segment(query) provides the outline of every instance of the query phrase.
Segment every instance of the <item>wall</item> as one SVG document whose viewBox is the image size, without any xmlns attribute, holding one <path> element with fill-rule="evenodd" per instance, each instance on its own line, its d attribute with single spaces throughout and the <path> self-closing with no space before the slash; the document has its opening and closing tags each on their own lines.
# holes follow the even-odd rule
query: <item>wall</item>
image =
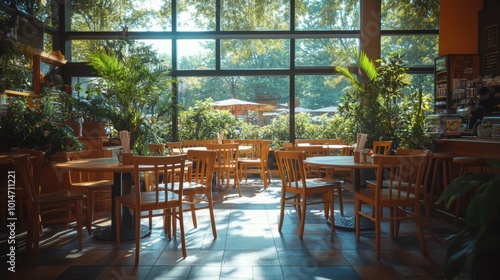
<svg viewBox="0 0 500 280">
<path fill-rule="evenodd" d="M 483 1 L 473 0 L 440 0 L 440 16 L 439 23 L 440 27 L 439 36 L 439 55 L 450 54 L 478 54 L 478 14 L 483 8 Z"/>
</svg>

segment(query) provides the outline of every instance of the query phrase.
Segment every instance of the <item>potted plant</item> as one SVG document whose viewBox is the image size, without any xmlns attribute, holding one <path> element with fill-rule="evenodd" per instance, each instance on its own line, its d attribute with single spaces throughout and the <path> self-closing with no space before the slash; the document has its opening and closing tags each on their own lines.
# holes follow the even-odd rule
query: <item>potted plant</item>
<svg viewBox="0 0 500 280">
<path fill-rule="evenodd" d="M 437 204 L 447 201 L 447 207 L 450 208 L 455 200 L 460 197 L 470 193 L 472 191 L 476 192 L 475 196 L 471 199 L 466 210 L 465 221 L 465 227 L 457 234 L 451 236 L 446 239 L 445 243 L 448 247 L 446 259 L 446 270 L 445 274 L 447 279 L 455 279 L 458 275 L 465 267 L 469 266 L 471 271 L 471 279 L 496 279 L 500 273 L 500 267 L 497 266 L 500 262 L 500 175 L 494 176 L 490 174 L 477 174 L 473 175 L 466 175 L 458 178 L 445 188 L 438 201 Z M 488 161 L 493 168 L 500 168 L 500 161 Z"/>
<path fill-rule="evenodd" d="M 10 98 L 10 105 L 5 115 L 0 117 L 0 136 L 1 142 L 6 143 L 9 148 L 15 147 L 33 149 L 46 152 L 46 158 L 50 160 L 51 156 L 61 151 L 76 150 L 81 150 L 83 146 L 69 128 L 65 126 L 59 126 L 54 122 L 48 121 L 44 115 L 39 112 L 40 108 L 29 106 L 24 98 Z"/>
<path fill-rule="evenodd" d="M 410 94 L 404 94 L 403 89 L 409 85 L 409 78 L 406 72 L 407 68 L 403 64 L 403 59 L 400 52 L 391 53 L 387 58 L 374 61 L 370 60 L 362 51 L 359 56 L 358 68 L 360 72 L 358 76 L 352 74 L 350 69 L 346 67 L 336 67 L 336 71 L 351 83 L 351 87 L 339 104 L 338 113 L 341 118 L 352 120 L 352 122 L 344 122 L 339 125 L 351 126 L 344 130 L 354 133 L 365 133 L 369 136 L 366 144 L 370 145 L 374 140 L 393 140 L 393 149 L 402 148 L 429 148 L 431 136 L 424 132 L 425 122 L 425 114 L 431 111 L 432 98 L 431 94 L 424 94 L 420 91 Z M 348 139 L 357 137 L 342 137 Z"/>
<path fill-rule="evenodd" d="M 137 152 L 141 149 L 135 144 L 139 138 L 143 142 L 149 130 L 149 119 L 158 118 L 169 112 L 169 106 L 165 104 L 167 99 L 162 99 L 162 94 L 167 97 L 166 93 L 173 80 L 169 77 L 169 71 L 162 66 L 155 51 L 151 50 L 149 46 L 145 46 L 130 40 L 124 39 L 124 48 L 102 50 L 94 53 L 89 58 L 90 64 L 101 78 L 93 90 L 100 99 L 99 103 L 108 105 L 107 115 L 115 131 L 125 130 L 131 132 L 130 147 Z M 150 118 L 146 117 L 145 111 L 156 112 Z"/>
<path fill-rule="evenodd" d="M 99 96 L 93 96 L 91 95 L 84 99 L 79 99 L 77 102 L 77 106 L 82 114 L 84 120 L 82 124 L 82 136 L 89 137 L 101 137 L 106 135 L 106 129 L 105 131 L 107 117 L 109 114 L 109 107 L 106 100 Z"/>
</svg>

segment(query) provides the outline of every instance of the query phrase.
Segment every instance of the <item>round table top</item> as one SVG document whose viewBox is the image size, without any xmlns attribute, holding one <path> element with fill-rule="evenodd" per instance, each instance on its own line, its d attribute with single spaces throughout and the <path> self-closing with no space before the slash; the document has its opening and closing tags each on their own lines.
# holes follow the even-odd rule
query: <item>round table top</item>
<svg viewBox="0 0 500 280">
<path fill-rule="evenodd" d="M 378 166 L 372 162 L 354 162 L 354 156 L 316 156 L 314 157 L 309 157 L 304 160 L 304 162 L 311 165 L 315 165 L 329 167 L 355 168 L 358 169 L 370 169 L 375 168 Z"/>
<path fill-rule="evenodd" d="M 107 158 L 94 158 L 82 159 L 64 162 L 55 164 L 54 166 L 62 170 L 73 171 L 104 172 L 134 172 L 134 164 L 126 164 L 120 163 L 116 157 L 109 157 Z M 147 170 L 151 169 L 151 166 L 139 166 L 139 169 L 143 170 Z M 186 160 L 186 165 L 190 164 L 192 163 Z"/>
</svg>

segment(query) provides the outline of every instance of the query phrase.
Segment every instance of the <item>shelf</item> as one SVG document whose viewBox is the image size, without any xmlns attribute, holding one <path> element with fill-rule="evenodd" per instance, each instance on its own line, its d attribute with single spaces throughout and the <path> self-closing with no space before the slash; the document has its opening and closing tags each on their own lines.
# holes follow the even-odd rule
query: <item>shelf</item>
<svg viewBox="0 0 500 280">
<path fill-rule="evenodd" d="M 20 51 L 23 51 L 31 55 L 35 55 L 39 56 L 42 61 L 59 66 L 61 66 L 67 63 L 67 60 L 66 60 L 43 51 L 21 43 L 19 42 L 14 42 Z"/>
<path fill-rule="evenodd" d="M 5 94 L 12 95 L 23 96 L 35 98 L 39 97 L 39 95 L 27 92 L 21 92 L 10 90 L 4 90 Z"/>
<path fill-rule="evenodd" d="M 448 97 L 446 96 L 436 96 L 436 99 L 445 99 Z"/>
</svg>

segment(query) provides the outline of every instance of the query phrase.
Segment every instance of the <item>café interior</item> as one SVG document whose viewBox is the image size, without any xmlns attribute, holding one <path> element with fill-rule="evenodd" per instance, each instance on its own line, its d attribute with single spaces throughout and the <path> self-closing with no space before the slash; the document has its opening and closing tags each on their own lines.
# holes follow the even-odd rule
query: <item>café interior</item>
<svg viewBox="0 0 500 280">
<path fill-rule="evenodd" d="M 489 230 L 498 226 L 498 177 L 500 166 L 500 73 L 498 67 L 498 14 L 500 6 L 496 1 L 440 0 L 435 17 L 437 28 L 417 30 L 382 30 L 381 24 L 391 1 L 381 0 L 340 1 L 344 8 L 354 3 L 359 15 L 359 27 L 354 30 L 295 30 L 302 18 L 294 15 L 313 1 L 276 1 L 293 11 L 286 29 L 275 31 L 238 30 L 226 32 L 223 17 L 240 6 L 270 15 L 263 10 L 276 7 L 266 1 L 235 1 L 225 10 L 228 1 L 217 0 L 213 8 L 215 27 L 213 31 L 184 30 L 176 23 L 195 9 L 211 11 L 206 1 L 144 1 L 152 5 L 167 2 L 171 20 L 168 31 L 135 31 L 132 26 L 98 32 L 70 30 L 71 11 L 90 9 L 83 1 L 43 1 L 25 1 L 24 11 L 12 1 L 2 1 L 2 15 L 28 18 L 25 7 L 50 7 L 59 14 L 58 28 L 47 28 L 36 31 L 50 35 L 52 52 L 40 51 L 19 32 L 14 45 L 34 56 L 28 71 L 33 72 L 31 93 L 3 88 L 0 127 L 1 210 L 0 253 L 2 279 L 472 279 L 494 279 L 498 272 L 498 234 Z M 71 42 L 128 39 L 168 39 L 172 44 L 171 60 L 172 76 L 179 80 L 202 77 L 287 76 L 285 101 L 272 97 L 241 100 L 234 97 L 210 103 L 210 110 L 224 111 L 242 123 L 254 123 L 264 132 L 264 125 L 277 126 L 273 119 L 286 116 L 288 126 L 285 140 L 276 136 L 243 138 L 228 131 L 212 131 L 209 138 L 186 137 L 181 103 L 190 97 L 185 83 L 172 83 L 171 96 L 177 105 L 168 121 L 170 128 L 168 140 L 143 142 L 146 152 L 138 152 L 137 126 L 109 133 L 110 127 L 93 129 L 107 131 L 108 135 L 85 134 L 84 126 L 77 136 L 81 149 L 53 152 L 14 144 L 5 130 L 13 98 L 36 100 L 51 79 L 39 71 L 46 65 L 57 65 L 61 79 L 73 90 L 83 77 L 98 76 L 94 68 L 81 60 Z M 298 136 L 300 114 L 314 115 L 314 110 L 302 108 L 308 97 L 293 83 L 302 81 L 300 76 L 329 76 L 337 68 L 330 66 L 299 67 L 301 55 L 290 42 L 290 64 L 284 69 L 225 69 L 224 53 L 225 39 L 270 39 L 289 40 L 355 37 L 357 46 L 370 59 L 382 57 L 383 37 L 414 36 L 435 37 L 435 57 L 426 65 L 415 63 L 409 67 L 409 74 L 429 76 L 433 110 L 424 118 L 429 144 L 426 148 L 401 146 L 393 139 L 376 139 L 362 131 L 350 137 Z M 174 58 L 184 50 L 174 41 L 206 39 L 214 40 L 215 66 L 190 70 Z M 342 104 L 331 105 L 317 111 L 331 118 Z M 203 20 L 188 18 L 195 24 L 202 24 Z M 320 126 L 323 119 L 318 112 L 316 121 Z M 197 126 L 186 130 L 203 130 Z M 38 108 L 34 100 L 29 106 Z"/>
</svg>

